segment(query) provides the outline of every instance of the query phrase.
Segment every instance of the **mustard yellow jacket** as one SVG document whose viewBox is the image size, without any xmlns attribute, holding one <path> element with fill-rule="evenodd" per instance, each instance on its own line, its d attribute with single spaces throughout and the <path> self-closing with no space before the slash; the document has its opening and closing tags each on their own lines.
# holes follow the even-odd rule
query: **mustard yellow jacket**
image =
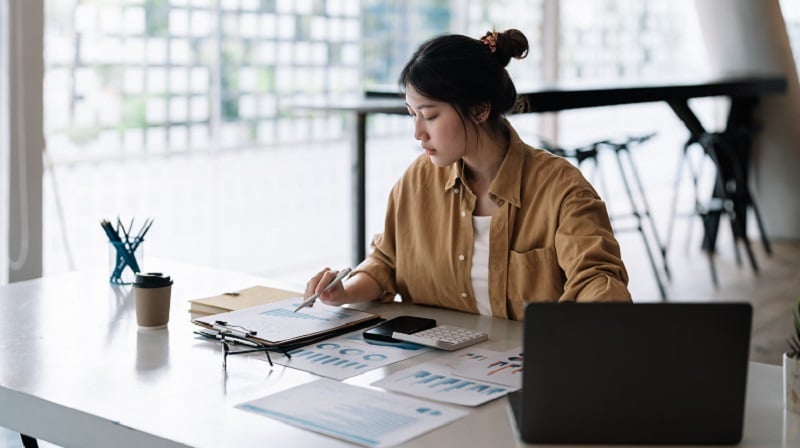
<svg viewBox="0 0 800 448">
<path fill-rule="evenodd" d="M 491 219 L 489 265 L 489 295 L 494 317 L 523 320 L 525 303 L 536 301 L 631 301 L 627 286 L 628 278 L 604 203 L 579 170 L 566 160 L 525 144 L 507 122 L 510 137 L 508 151 L 489 190 L 490 197 L 499 207 Z M 371 254 L 355 269 L 373 277 L 384 290 L 384 300 L 392 300 L 398 293 L 404 301 L 477 313 L 470 275 L 473 244 L 472 215 L 477 198 L 465 183 L 461 162 L 442 168 L 435 166 L 424 153 L 413 162 L 391 191 L 387 208 L 384 232 L 373 239 Z"/>
</svg>

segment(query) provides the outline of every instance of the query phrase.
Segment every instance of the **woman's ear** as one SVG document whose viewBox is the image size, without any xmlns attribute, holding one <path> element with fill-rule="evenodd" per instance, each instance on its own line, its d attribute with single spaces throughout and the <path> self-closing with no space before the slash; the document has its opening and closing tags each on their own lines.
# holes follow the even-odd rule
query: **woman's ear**
<svg viewBox="0 0 800 448">
<path fill-rule="evenodd" d="M 485 122 L 488 118 L 491 111 L 491 107 L 490 103 L 486 102 L 477 105 L 472 108 L 472 112 L 471 114 L 473 119 L 476 123 L 481 124 Z"/>
</svg>

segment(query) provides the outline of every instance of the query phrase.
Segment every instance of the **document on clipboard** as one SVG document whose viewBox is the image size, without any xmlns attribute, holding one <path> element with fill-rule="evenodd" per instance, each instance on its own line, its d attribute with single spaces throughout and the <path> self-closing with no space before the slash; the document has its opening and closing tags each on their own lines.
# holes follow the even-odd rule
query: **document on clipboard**
<svg viewBox="0 0 800 448">
<path fill-rule="evenodd" d="M 303 296 L 232 311 L 224 313 L 196 318 L 192 322 L 213 331 L 226 332 L 235 336 L 248 339 L 266 346 L 278 346 L 297 343 L 307 340 L 314 340 L 326 334 L 335 335 L 347 330 L 359 328 L 381 319 L 379 315 L 351 308 L 328 306 L 318 301 L 313 307 L 304 308 L 297 312 L 293 311 L 303 302 Z"/>
</svg>

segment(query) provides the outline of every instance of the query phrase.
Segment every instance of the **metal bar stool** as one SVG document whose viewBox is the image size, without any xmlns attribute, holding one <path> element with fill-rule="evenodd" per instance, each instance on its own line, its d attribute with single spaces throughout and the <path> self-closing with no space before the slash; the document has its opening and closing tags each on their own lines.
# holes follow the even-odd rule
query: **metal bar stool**
<svg viewBox="0 0 800 448">
<path fill-rule="evenodd" d="M 709 202 L 704 203 L 700 198 L 700 191 L 701 177 L 703 170 L 703 162 L 707 158 L 703 151 L 699 164 L 693 159 L 697 158 L 692 155 L 692 148 L 699 147 L 698 141 L 691 137 L 684 145 L 683 150 L 678 162 L 677 172 L 673 185 L 673 196 L 671 202 L 670 215 L 665 246 L 670 247 L 672 243 L 672 238 L 676 220 L 679 215 L 678 206 L 681 193 L 684 172 L 687 171 L 692 188 L 692 206 L 690 211 L 683 216 L 699 216 L 703 225 L 704 233 L 702 247 L 707 257 L 712 281 L 714 285 L 718 286 L 718 278 L 713 257 L 713 251 L 709 249 L 713 246 L 709 237 L 712 232 L 710 225 L 712 215 L 721 213 L 723 209 L 721 201 Z M 687 242 L 691 240 L 691 233 L 692 227 L 690 227 L 687 236 Z"/>
<path fill-rule="evenodd" d="M 690 179 L 693 185 L 695 214 L 701 218 L 705 234 L 702 246 L 708 257 L 713 285 L 718 287 L 718 279 L 714 262 L 715 245 L 719 219 L 723 214 L 728 218 L 734 241 L 734 252 L 737 265 L 741 266 L 741 257 L 739 246 L 743 246 L 753 271 L 757 273 L 759 269 L 755 256 L 746 233 L 746 212 L 748 208 L 752 209 L 758 226 L 763 246 L 767 255 L 772 255 L 771 247 L 760 212 L 749 189 L 747 174 L 743 172 L 742 156 L 730 142 L 728 133 L 712 133 L 708 132 L 689 139 L 684 146 L 684 150 L 678 165 L 678 169 L 675 181 L 668 235 L 668 243 L 671 239 L 672 231 L 677 214 L 677 203 L 684 167 L 688 168 Z M 703 202 L 699 196 L 699 169 L 692 164 L 689 150 L 695 144 L 701 147 L 705 156 L 712 161 L 717 171 L 711 200 Z"/>
<path fill-rule="evenodd" d="M 542 141 L 541 146 L 546 150 L 554 154 L 574 160 L 581 171 L 587 172 L 586 162 L 593 163 L 593 174 L 601 177 L 599 182 L 605 193 L 609 191 L 605 183 L 605 179 L 599 158 L 600 150 L 610 150 L 614 156 L 625 193 L 629 202 L 630 211 L 626 214 L 610 214 L 610 218 L 614 227 L 615 231 L 628 231 L 635 230 L 641 235 L 647 255 L 651 265 L 656 283 L 662 300 L 667 300 L 666 293 L 659 266 L 653 253 L 652 244 L 656 246 L 661 255 L 662 268 L 667 281 L 671 278 L 666 252 L 667 248 L 661 241 L 638 170 L 630 153 L 630 148 L 642 144 L 656 135 L 652 133 L 644 136 L 630 137 L 619 141 L 611 140 L 598 141 L 591 144 L 573 149 L 565 149 Z M 633 227 L 623 227 L 618 223 L 623 220 L 633 218 Z M 645 225 L 652 235 L 649 237 Z M 590 179 L 594 184 L 596 179 Z M 650 242 L 651 236 L 654 242 Z"/>
</svg>

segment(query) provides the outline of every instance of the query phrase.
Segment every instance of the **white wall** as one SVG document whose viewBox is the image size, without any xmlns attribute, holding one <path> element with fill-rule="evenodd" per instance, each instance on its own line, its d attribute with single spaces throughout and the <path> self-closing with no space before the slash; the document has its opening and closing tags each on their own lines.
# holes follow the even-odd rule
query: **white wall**
<svg viewBox="0 0 800 448">
<path fill-rule="evenodd" d="M 785 25 L 778 0 L 695 0 L 712 73 L 716 75 L 736 75 L 755 73 L 767 74 L 782 73 L 787 77 L 788 90 L 785 95 L 763 97 L 755 117 L 764 127 L 756 138 L 752 160 L 752 190 L 764 218 L 768 235 L 773 239 L 800 240 L 800 201 L 795 198 L 800 186 L 800 103 L 800 85 Z"/>
<path fill-rule="evenodd" d="M 43 52 L 43 0 L 7 0 L 1 11 L 4 16 L 2 28 L 7 34 L 0 40 L 5 46 L 2 52 L 6 60 L 0 67 L 0 84 L 5 85 L 0 102 L 0 115 L 7 117 L 5 124 L 0 126 L 0 188 L 0 233 L 1 282 L 13 282 L 42 276 L 42 151 L 44 147 L 42 108 Z"/>
<path fill-rule="evenodd" d="M 8 198 L 8 183 L 4 180 L 9 178 L 8 159 L 9 154 L 8 147 L 5 143 L 8 139 L 8 114 L 2 112 L 8 110 L 8 80 L 6 75 L 8 64 L 7 44 L 8 36 L 8 3 L 0 0 L 0 285 L 8 282 Z"/>
</svg>

